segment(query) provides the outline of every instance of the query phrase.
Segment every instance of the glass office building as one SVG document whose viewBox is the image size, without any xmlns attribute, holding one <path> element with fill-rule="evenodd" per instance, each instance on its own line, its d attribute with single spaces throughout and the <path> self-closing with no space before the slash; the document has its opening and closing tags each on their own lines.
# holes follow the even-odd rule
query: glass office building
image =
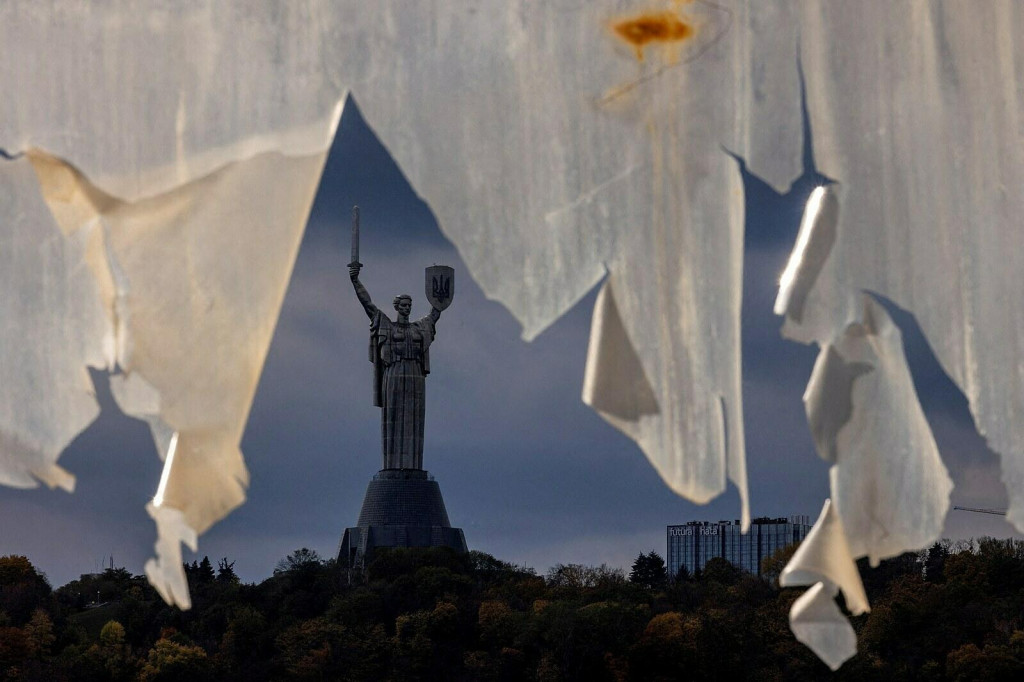
<svg viewBox="0 0 1024 682">
<path fill-rule="evenodd" d="M 669 576 L 677 576 L 681 567 L 685 567 L 690 575 L 703 568 L 711 558 L 722 557 L 739 568 L 755 575 L 760 575 L 761 560 L 774 554 L 777 550 L 800 541 L 806 536 L 811 527 L 807 516 L 797 516 L 789 518 L 770 518 L 764 517 L 753 519 L 747 534 L 742 534 L 739 520 L 714 522 L 696 521 L 667 527 L 667 545 L 666 560 Z"/>
</svg>

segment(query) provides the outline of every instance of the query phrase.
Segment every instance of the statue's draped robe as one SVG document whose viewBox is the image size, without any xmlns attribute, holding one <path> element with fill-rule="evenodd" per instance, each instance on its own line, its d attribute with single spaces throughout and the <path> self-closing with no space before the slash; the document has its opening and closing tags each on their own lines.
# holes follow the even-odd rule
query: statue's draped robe
<svg viewBox="0 0 1024 682">
<path fill-rule="evenodd" d="M 429 372 L 429 347 L 435 335 L 435 323 L 440 314 L 436 310 L 416 321 L 408 323 L 394 322 L 378 309 L 370 313 L 371 327 L 369 358 L 374 365 L 374 405 L 381 408 L 381 425 L 383 469 L 422 469 L 425 407 L 425 377 Z"/>
</svg>

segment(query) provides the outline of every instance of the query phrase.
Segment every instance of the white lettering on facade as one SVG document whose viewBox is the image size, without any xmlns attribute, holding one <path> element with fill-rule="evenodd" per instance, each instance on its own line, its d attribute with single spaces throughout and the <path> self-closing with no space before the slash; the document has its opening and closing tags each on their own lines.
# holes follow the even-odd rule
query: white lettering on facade
<svg viewBox="0 0 1024 682">
<path fill-rule="evenodd" d="M 667 534 L 671 537 L 685 537 L 694 535 L 694 527 L 670 527 Z M 707 527 L 701 526 L 702 527 L 697 527 L 701 536 L 715 536 L 719 535 L 719 528 L 716 526 L 711 526 Z"/>
</svg>

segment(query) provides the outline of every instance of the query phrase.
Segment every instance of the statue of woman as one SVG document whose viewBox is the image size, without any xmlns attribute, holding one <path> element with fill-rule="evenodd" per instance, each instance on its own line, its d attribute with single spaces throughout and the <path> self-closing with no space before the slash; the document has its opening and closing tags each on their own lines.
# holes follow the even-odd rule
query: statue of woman
<svg viewBox="0 0 1024 682">
<path fill-rule="evenodd" d="M 350 276 L 357 296 L 369 318 L 371 331 L 369 351 L 369 359 L 374 365 L 374 405 L 381 408 L 383 469 L 422 469 L 425 404 L 425 377 L 429 372 L 429 347 L 435 335 L 435 325 L 442 312 L 433 306 L 429 314 L 413 322 L 408 321 L 412 303 L 411 295 L 403 294 L 392 299 L 398 320 L 393 321 L 373 304 L 367 291 L 358 278 L 361 264 L 354 262 L 349 265 Z"/>
</svg>

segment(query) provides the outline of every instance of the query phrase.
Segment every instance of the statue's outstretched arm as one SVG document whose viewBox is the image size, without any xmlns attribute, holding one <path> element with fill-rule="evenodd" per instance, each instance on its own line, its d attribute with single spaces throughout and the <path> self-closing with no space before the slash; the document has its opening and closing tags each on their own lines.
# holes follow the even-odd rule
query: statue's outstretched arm
<svg viewBox="0 0 1024 682">
<path fill-rule="evenodd" d="M 439 319 L 441 314 L 441 310 L 433 307 L 428 315 L 432 322 L 436 324 Z"/>
<path fill-rule="evenodd" d="M 358 275 L 362 266 L 359 264 L 349 264 L 350 277 L 358 299 L 359 300 L 368 316 L 372 320 L 378 311 L 378 308 L 373 304 L 368 292 L 359 280 Z"/>
</svg>

